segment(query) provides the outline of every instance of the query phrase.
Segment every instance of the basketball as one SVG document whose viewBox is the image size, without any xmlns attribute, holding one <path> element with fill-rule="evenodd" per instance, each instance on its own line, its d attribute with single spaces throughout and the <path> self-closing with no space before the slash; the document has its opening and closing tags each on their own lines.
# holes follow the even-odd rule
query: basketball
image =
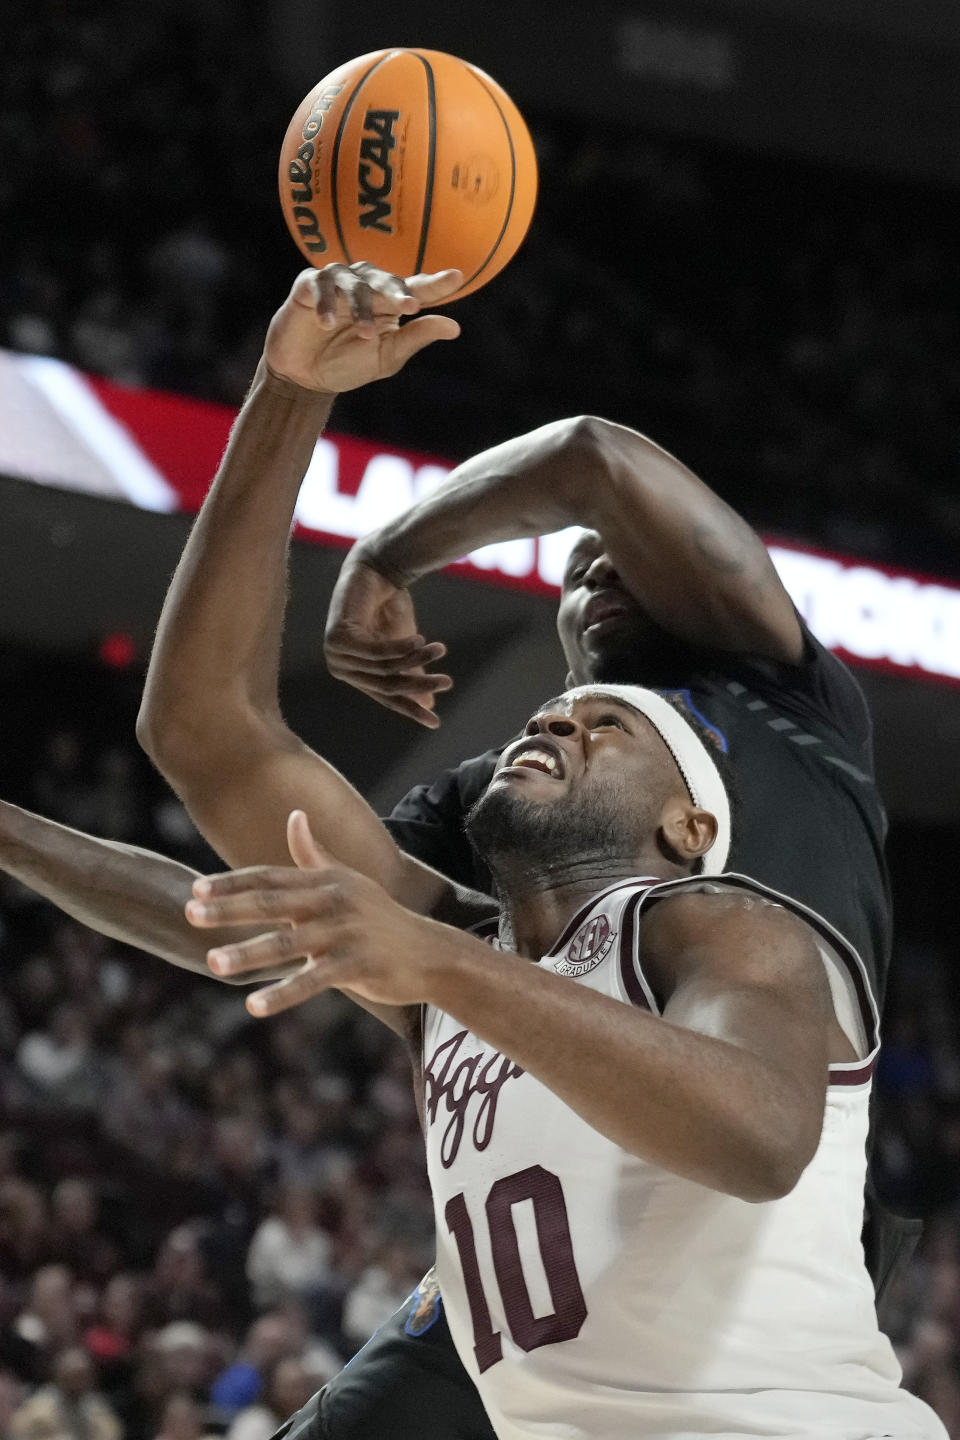
<svg viewBox="0 0 960 1440">
<path fill-rule="evenodd" d="M 505 91 L 480 69 L 451 55 L 432 50 L 386 49 L 363 55 L 335 69 L 308 93 L 294 115 L 284 138 L 279 165 L 280 194 L 286 225 L 303 255 L 314 266 L 365 260 L 400 276 L 457 267 L 465 280 L 455 299 L 480 288 L 502 270 L 520 246 L 532 218 L 538 189 L 534 147 L 523 118 Z"/>
</svg>

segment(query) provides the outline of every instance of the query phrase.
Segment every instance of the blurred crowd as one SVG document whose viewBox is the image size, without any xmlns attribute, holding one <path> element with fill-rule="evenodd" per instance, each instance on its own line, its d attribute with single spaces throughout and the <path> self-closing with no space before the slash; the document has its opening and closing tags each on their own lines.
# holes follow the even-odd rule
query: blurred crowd
<svg viewBox="0 0 960 1440">
<path fill-rule="evenodd" d="M 960 433 L 960 293 L 950 281 L 960 238 L 960 212 L 948 193 L 770 156 L 741 156 L 548 114 L 533 114 L 542 177 L 538 215 L 521 255 L 493 284 L 456 308 L 465 330 L 459 343 L 426 354 L 391 386 L 389 405 L 376 387 L 343 398 L 336 417 L 340 428 L 456 458 L 561 414 L 595 411 L 640 427 L 687 459 L 753 519 L 775 530 L 887 560 L 955 573 L 960 518 L 955 479 Z M 266 324 L 301 262 L 283 227 L 275 189 L 278 146 L 299 95 L 270 62 L 266 7 L 191 6 L 171 0 L 138 12 L 113 0 L 8 0 L 13 42 L 1 52 L 0 208 L 9 220 L 0 259 L 0 345 L 56 355 L 113 378 L 239 403 L 255 366 Z"/>
<path fill-rule="evenodd" d="M 175 968 L 89 932 L 5 877 L 0 877 L 0 1440 L 195 1440 L 213 1433 L 235 1440 L 263 1440 L 339 1368 L 412 1290 L 434 1257 L 432 1212 L 407 1057 L 391 1033 L 337 995 L 265 1025 L 248 1017 L 241 990 Z M 151 781 L 139 755 L 118 745 L 99 749 L 91 735 L 62 730 L 48 737 L 36 775 L 17 796 L 60 821 L 161 850 L 208 869 L 210 861 L 177 803 Z"/>
</svg>

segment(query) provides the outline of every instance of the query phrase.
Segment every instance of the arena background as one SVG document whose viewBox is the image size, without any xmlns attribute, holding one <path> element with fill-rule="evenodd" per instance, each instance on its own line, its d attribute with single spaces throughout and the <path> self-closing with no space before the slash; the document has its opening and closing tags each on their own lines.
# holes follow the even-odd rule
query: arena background
<svg viewBox="0 0 960 1440">
<path fill-rule="evenodd" d="M 266 323 L 299 267 L 274 194 L 277 147 L 295 103 L 335 63 L 383 44 L 421 44 L 460 53 L 494 73 L 528 115 L 540 158 L 543 193 L 522 254 L 490 287 L 458 306 L 462 340 L 419 357 L 400 378 L 341 401 L 297 539 L 284 684 L 290 722 L 382 807 L 447 764 L 505 738 L 561 676 L 549 595 L 557 554 L 513 547 L 423 584 L 418 606 L 427 635 L 447 640 L 456 683 L 438 736 L 416 730 L 328 680 L 319 654 L 325 600 L 348 538 L 385 504 L 481 446 L 565 413 L 597 412 L 639 427 L 682 456 L 779 546 L 803 611 L 855 666 L 874 709 L 898 926 L 878 1086 L 880 1175 L 889 1203 L 928 1220 L 923 1244 L 891 1307 L 889 1326 L 908 1379 L 960 1438 L 960 995 L 952 888 L 960 857 L 960 485 L 960 246 L 960 11 L 947 0 L 736 0 L 591 6 L 487 3 L 476 15 L 408 0 L 402 23 L 385 7 L 242 0 L 153 6 L 6 1 L 0 69 L 0 794 L 70 823 L 208 866 L 215 863 L 133 743 L 133 722 L 158 607 L 223 434 L 253 372 Z M 259 1440 L 402 1299 L 431 1254 L 431 1214 L 403 1061 L 389 1039 L 335 998 L 267 1026 L 252 1023 L 236 994 L 89 935 L 10 882 L 0 886 L 0 1437 L 63 1434 L 42 1385 L 54 1371 L 84 1399 L 66 1428 L 79 1437 Z"/>
</svg>

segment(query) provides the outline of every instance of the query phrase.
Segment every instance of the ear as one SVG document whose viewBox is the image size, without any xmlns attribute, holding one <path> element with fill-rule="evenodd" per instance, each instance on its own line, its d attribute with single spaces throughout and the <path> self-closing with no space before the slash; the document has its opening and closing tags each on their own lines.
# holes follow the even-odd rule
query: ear
<svg viewBox="0 0 960 1440">
<path fill-rule="evenodd" d="M 718 822 L 712 812 L 693 805 L 691 801 L 677 797 L 668 801 L 663 810 L 658 836 L 661 849 L 673 861 L 686 867 L 708 852 L 716 840 L 718 831 Z"/>
</svg>

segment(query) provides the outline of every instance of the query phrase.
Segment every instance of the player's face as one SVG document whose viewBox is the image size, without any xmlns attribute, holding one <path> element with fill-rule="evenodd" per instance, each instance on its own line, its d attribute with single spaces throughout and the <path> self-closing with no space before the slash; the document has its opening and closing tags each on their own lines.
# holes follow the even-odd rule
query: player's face
<svg viewBox="0 0 960 1440">
<path fill-rule="evenodd" d="M 499 886 L 522 883 L 522 877 L 576 866 L 599 878 L 617 863 L 630 869 L 655 841 L 671 799 L 686 808 L 690 801 L 671 754 L 651 724 L 631 707 L 604 697 L 554 701 L 530 720 L 523 737 L 506 749 L 486 791 L 467 816 L 466 829 L 471 842 L 493 871 Z"/>
<path fill-rule="evenodd" d="M 551 701 L 528 722 L 522 738 L 509 745 L 500 757 L 490 785 L 517 787 L 518 793 L 550 805 L 568 802 L 575 793 L 582 803 L 592 790 L 606 789 L 612 781 L 623 791 L 625 806 L 635 806 L 643 797 L 675 789 L 685 792 L 684 782 L 664 741 L 647 718 L 623 702 L 601 695 Z"/>
<path fill-rule="evenodd" d="M 580 538 L 568 557 L 557 620 L 558 631 L 574 684 L 621 681 L 640 683 L 651 680 L 676 651 L 676 641 L 652 621 L 622 582 L 610 558 L 604 553 L 599 535 L 589 531 Z"/>
</svg>

